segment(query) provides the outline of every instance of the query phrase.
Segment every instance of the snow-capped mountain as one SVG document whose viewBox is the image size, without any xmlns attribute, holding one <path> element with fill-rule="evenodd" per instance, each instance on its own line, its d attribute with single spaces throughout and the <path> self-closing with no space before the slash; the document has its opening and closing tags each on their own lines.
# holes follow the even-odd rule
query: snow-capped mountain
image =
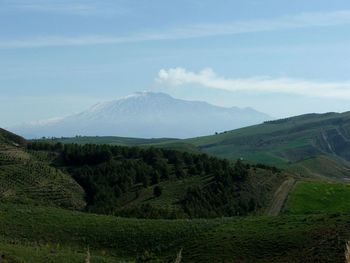
<svg viewBox="0 0 350 263">
<path fill-rule="evenodd" d="M 184 138 L 205 135 L 209 135 L 214 133 L 260 123 L 272 118 L 265 114 L 250 108 L 241 109 L 236 107 L 228 108 L 216 106 L 204 102 L 176 99 L 164 93 L 140 92 L 117 100 L 96 104 L 86 111 L 63 118 L 54 119 L 13 127 L 11 130 L 27 138 L 38 138 L 44 136 L 49 137 L 74 136 L 78 135 L 91 136 L 112 136 L 135 137 L 151 138 L 160 137 Z"/>
</svg>

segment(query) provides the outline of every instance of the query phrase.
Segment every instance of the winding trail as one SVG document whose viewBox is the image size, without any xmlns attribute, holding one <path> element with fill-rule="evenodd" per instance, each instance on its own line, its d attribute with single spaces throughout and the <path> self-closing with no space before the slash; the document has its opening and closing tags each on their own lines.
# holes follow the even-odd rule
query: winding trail
<svg viewBox="0 0 350 263">
<path fill-rule="evenodd" d="M 292 189 L 295 183 L 295 179 L 291 178 L 289 178 L 282 183 L 276 191 L 270 205 L 269 209 L 268 209 L 266 214 L 270 216 L 277 216 L 280 212 L 287 198 L 289 193 Z"/>
</svg>

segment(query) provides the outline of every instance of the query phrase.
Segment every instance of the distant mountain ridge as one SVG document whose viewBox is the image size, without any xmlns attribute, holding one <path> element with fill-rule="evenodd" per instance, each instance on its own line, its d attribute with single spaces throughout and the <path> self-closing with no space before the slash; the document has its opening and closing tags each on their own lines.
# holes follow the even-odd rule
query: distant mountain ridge
<svg viewBox="0 0 350 263">
<path fill-rule="evenodd" d="M 164 93 L 144 92 L 139 92 L 120 99 L 102 103 L 96 104 L 86 111 L 63 118 L 22 125 L 16 127 L 12 127 L 11 130 L 27 138 L 36 138 L 44 136 L 49 137 L 74 136 L 78 135 L 99 136 L 113 135 L 118 136 L 152 138 L 160 137 L 187 138 L 201 136 L 238 128 L 260 123 L 272 119 L 268 115 L 257 111 L 251 108 L 247 108 L 241 109 L 236 107 L 228 108 L 215 106 L 205 102 L 176 99 Z"/>
</svg>

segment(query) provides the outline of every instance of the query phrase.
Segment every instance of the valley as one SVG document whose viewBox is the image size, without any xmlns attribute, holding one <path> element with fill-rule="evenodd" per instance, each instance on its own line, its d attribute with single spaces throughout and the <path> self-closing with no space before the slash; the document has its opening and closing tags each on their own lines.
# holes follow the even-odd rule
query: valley
<svg viewBox="0 0 350 263">
<path fill-rule="evenodd" d="M 346 150 L 339 145 L 347 142 L 345 121 L 348 115 L 328 114 L 324 116 L 303 116 L 241 129 L 210 136 L 185 140 L 173 139 L 139 139 L 119 137 L 81 137 L 28 141 L 4 130 L 0 133 L 1 145 L 0 180 L 1 184 L 0 251 L 9 262 L 45 262 L 49 254 L 50 262 L 61 262 L 69 257 L 71 262 L 81 262 L 89 254 L 92 262 L 173 262 L 180 250 L 183 262 L 211 262 L 216 261 L 241 262 L 343 262 L 344 246 L 350 233 L 348 223 L 350 192 L 344 178 L 348 177 L 346 168 L 347 160 Z M 154 195 L 155 186 L 162 190 L 159 196 Z M 323 134 L 328 134 L 326 144 Z M 141 169 L 145 177 L 133 177 L 142 174 Z M 268 153 L 261 159 L 262 152 Z M 333 131 L 342 130 L 341 134 Z"/>
</svg>

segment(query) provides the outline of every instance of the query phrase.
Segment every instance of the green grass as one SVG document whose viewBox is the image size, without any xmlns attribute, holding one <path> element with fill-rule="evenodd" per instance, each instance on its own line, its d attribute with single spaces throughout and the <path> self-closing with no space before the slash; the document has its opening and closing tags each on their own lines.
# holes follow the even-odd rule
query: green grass
<svg viewBox="0 0 350 263">
<path fill-rule="evenodd" d="M 23 245 L 35 243 L 40 246 L 56 247 L 58 243 L 63 250 L 69 248 L 74 252 L 83 252 L 90 246 L 92 255 L 101 255 L 101 251 L 105 251 L 105 254 L 115 258 L 128 259 L 133 259 L 138 255 L 143 254 L 145 250 L 150 251 L 163 257 L 174 257 L 181 246 L 188 240 L 196 237 L 202 232 L 210 229 L 216 225 L 217 221 L 201 220 L 197 221 L 181 220 L 176 221 L 160 220 L 146 220 L 126 219 L 109 216 L 96 215 L 45 207 L 31 207 L 22 205 L 4 204 L 0 204 L 0 237 L 4 240 L 8 240 L 12 243 Z"/>
<path fill-rule="evenodd" d="M 346 214 L 342 215 L 312 215 L 308 216 L 298 215 L 275 217 L 266 217 L 226 218 L 206 220 L 146 220 L 128 219 L 75 212 L 54 208 L 8 204 L 2 203 L 0 207 L 0 251 L 9 258 L 16 259 L 20 262 L 83 262 L 87 247 L 89 247 L 92 255 L 92 262 L 116 262 L 126 260 L 133 260 L 147 250 L 162 262 L 173 262 L 177 252 L 183 247 L 183 262 L 252 262 L 256 263 L 291 262 L 344 262 L 344 243 L 350 236 L 350 216 Z"/>
<path fill-rule="evenodd" d="M 286 206 L 285 213 L 290 214 L 304 214 L 327 213 L 346 212 L 350 212 L 350 185 L 322 182 L 313 182 L 299 181 L 293 190 L 290 194 Z"/>
<path fill-rule="evenodd" d="M 11 244 L 4 242 L 0 242 L 0 253 L 4 258 L 10 262 L 37 262 L 58 263 L 63 262 L 80 263 L 85 262 L 87 255 L 88 248 L 84 249 L 77 250 L 73 250 L 69 248 L 61 247 L 60 243 L 54 244 L 36 244 L 30 243 L 24 244 L 17 244 L 14 242 Z M 88 251 L 93 254 L 91 257 L 91 262 L 98 263 L 121 263 L 127 261 L 119 261 L 117 258 L 106 255 L 104 255 L 103 251 Z M 0 262 L 6 262 L 5 260 Z"/>
<path fill-rule="evenodd" d="M 345 240 L 348 238 L 349 234 L 347 227 L 349 216 L 340 217 L 312 216 L 284 216 L 282 217 L 250 217 L 242 219 L 231 219 L 223 220 L 221 224 L 213 230 L 204 234 L 201 241 L 196 241 L 184 255 L 197 262 L 231 262 L 336 262 L 344 262 L 343 249 Z"/>
<path fill-rule="evenodd" d="M 185 142 L 193 144 L 201 148 L 205 151 L 211 152 L 213 150 L 222 156 L 226 156 L 235 152 L 239 153 L 242 152 L 252 151 L 270 152 L 274 154 L 283 153 L 291 149 L 302 148 L 312 145 L 316 135 L 320 133 L 320 128 L 325 130 L 340 127 L 344 130 L 345 137 L 348 126 L 342 125 L 344 120 L 349 118 L 349 113 L 339 114 L 333 114 L 311 114 L 294 117 L 284 122 L 278 123 L 265 123 L 235 130 L 229 132 L 216 135 L 195 138 L 184 140 Z M 218 151 L 222 146 L 222 152 Z"/>
<path fill-rule="evenodd" d="M 326 155 L 318 155 L 320 156 L 313 157 L 294 164 L 289 168 L 293 168 L 293 166 L 305 168 L 307 172 L 312 173 L 315 175 L 339 180 L 346 181 L 349 175 L 348 170 L 349 172 L 349 164 L 345 161 L 338 158 L 331 157 Z"/>
</svg>

